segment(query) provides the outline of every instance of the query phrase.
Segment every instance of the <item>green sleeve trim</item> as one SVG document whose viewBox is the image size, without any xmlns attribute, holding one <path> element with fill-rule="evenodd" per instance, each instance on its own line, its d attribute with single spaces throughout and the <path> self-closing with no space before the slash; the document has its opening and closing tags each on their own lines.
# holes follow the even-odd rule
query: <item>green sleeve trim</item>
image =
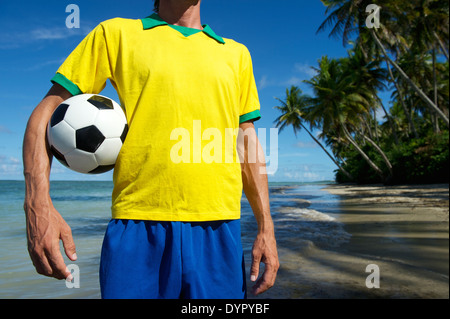
<svg viewBox="0 0 450 319">
<path fill-rule="evenodd" d="M 76 84 L 75 84 L 60 73 L 56 73 L 54 77 L 51 80 L 52 83 L 56 83 L 62 86 L 73 95 L 83 94 L 81 93 L 83 93 Z"/>
<path fill-rule="evenodd" d="M 247 121 L 251 120 L 256 121 L 260 119 L 261 117 L 260 110 L 257 110 L 241 115 L 239 119 L 239 124 L 240 124 Z"/>
</svg>

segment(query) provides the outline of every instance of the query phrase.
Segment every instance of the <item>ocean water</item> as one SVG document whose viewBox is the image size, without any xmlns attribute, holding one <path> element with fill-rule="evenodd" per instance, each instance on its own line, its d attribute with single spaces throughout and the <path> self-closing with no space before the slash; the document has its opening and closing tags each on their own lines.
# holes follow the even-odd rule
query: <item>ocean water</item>
<svg viewBox="0 0 450 319">
<path fill-rule="evenodd" d="M 24 181 L 0 181 L 0 298 L 28 299 L 35 298 L 100 298 L 98 274 L 101 246 L 106 226 L 110 218 L 110 207 L 112 186 L 112 182 L 88 181 L 52 181 L 51 186 L 51 196 L 55 207 L 71 227 L 77 249 L 78 261 L 72 262 L 64 255 L 66 264 L 75 264 L 80 271 L 79 278 L 79 288 L 67 288 L 65 281 L 61 281 L 39 275 L 35 271 L 27 251 L 25 220 L 23 209 L 24 191 Z M 336 205 L 337 197 L 321 190 L 326 185 L 322 183 L 303 184 L 283 183 L 272 183 L 270 187 L 271 210 L 275 225 L 278 246 L 291 248 L 299 253 L 312 245 L 323 248 L 335 247 L 347 242 L 351 238 L 336 217 L 327 212 L 327 207 Z M 242 238 L 248 271 L 252 245 L 256 234 L 257 226 L 250 207 L 244 195 L 241 201 L 242 211 Z"/>
</svg>

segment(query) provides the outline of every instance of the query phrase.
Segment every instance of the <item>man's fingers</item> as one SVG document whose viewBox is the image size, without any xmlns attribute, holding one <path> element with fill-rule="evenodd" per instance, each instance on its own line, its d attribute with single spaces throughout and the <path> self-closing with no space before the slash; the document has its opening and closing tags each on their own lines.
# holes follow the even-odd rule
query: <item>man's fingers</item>
<svg viewBox="0 0 450 319">
<path fill-rule="evenodd" d="M 252 288 L 252 294 L 257 295 L 264 292 L 273 286 L 275 282 L 277 271 L 277 269 L 268 264 L 266 264 L 265 270 L 263 274 Z"/>
<path fill-rule="evenodd" d="M 52 272 L 51 277 L 53 277 L 57 279 L 64 279 L 68 278 L 71 274 L 71 273 L 66 266 L 62 255 L 59 249 L 59 245 L 58 244 L 58 249 L 53 249 L 52 252 L 48 252 L 46 255 L 50 265 L 52 269 Z"/>
<path fill-rule="evenodd" d="M 30 253 L 31 258 L 34 266 L 37 272 L 42 275 L 59 279 L 66 279 L 71 274 L 64 263 L 61 253 L 57 250 L 52 253 L 43 251 L 39 252 L 34 251 Z"/>
<path fill-rule="evenodd" d="M 69 226 L 67 226 L 67 228 L 62 231 L 60 235 L 60 237 L 62 241 L 66 256 L 72 261 L 75 261 L 77 258 L 76 251 L 76 247 L 73 238 L 71 230 Z"/>
<path fill-rule="evenodd" d="M 254 282 L 258 278 L 260 265 L 261 259 L 261 255 L 257 254 L 254 252 L 253 251 L 252 258 L 252 262 L 250 274 L 250 280 Z"/>
<path fill-rule="evenodd" d="M 47 276 L 51 276 L 52 272 L 52 269 L 44 253 L 40 254 L 36 252 L 32 251 L 30 254 L 33 264 L 38 274 L 44 275 Z"/>
<path fill-rule="evenodd" d="M 255 284 L 251 289 L 251 291 L 253 295 L 257 295 L 263 292 L 262 288 L 263 282 L 263 276 L 261 276 L 257 281 Z"/>
</svg>

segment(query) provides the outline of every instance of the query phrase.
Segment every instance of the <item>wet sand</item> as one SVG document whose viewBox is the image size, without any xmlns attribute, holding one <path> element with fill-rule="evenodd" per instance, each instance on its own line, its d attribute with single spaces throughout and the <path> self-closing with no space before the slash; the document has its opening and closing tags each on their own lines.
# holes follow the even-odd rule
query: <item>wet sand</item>
<svg viewBox="0 0 450 319">
<path fill-rule="evenodd" d="M 351 235 L 349 240 L 336 246 L 320 247 L 313 242 L 300 240 L 285 242 L 281 236 L 278 245 L 281 265 L 275 286 L 268 292 L 256 298 L 273 298 L 290 299 L 294 298 L 319 299 L 380 298 L 426 299 L 433 298 L 449 298 L 449 184 L 434 185 L 393 186 L 371 185 L 366 186 L 352 185 L 330 185 L 322 190 L 336 196 L 333 204 L 321 203 L 313 204 L 315 210 L 318 207 L 341 222 L 345 231 Z M 370 288 L 366 287 L 366 279 L 372 272 L 366 272 L 366 267 L 371 264 L 377 265 L 380 273 L 380 288 Z"/>
</svg>

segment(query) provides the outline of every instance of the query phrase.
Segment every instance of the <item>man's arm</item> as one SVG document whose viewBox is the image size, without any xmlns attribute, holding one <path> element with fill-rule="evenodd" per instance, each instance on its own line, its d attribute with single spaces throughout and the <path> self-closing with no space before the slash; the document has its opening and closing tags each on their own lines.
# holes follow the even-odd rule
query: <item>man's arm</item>
<svg viewBox="0 0 450 319">
<path fill-rule="evenodd" d="M 35 109 L 29 119 L 25 133 L 23 145 L 23 154 L 24 172 L 26 189 L 24 207 L 26 218 L 26 225 L 29 254 L 38 273 L 44 275 L 61 279 L 67 278 L 71 281 L 71 276 L 65 264 L 60 250 L 59 241 L 62 240 L 66 254 L 72 261 L 76 260 L 75 247 L 70 228 L 54 207 L 50 197 L 50 184 L 49 179 L 52 159 L 52 155 L 49 149 L 46 136 L 47 124 L 53 112 L 59 104 L 72 95 L 60 85 L 55 84 Z"/>
<path fill-rule="evenodd" d="M 238 146 L 238 151 L 240 156 L 242 173 L 243 189 L 252 209 L 258 225 L 258 233 L 252 249 L 251 281 L 256 281 L 252 289 L 253 294 L 257 295 L 269 289 L 274 285 L 279 265 L 273 221 L 271 217 L 270 210 L 268 183 L 266 172 L 266 165 L 264 159 L 264 154 L 256 134 L 254 126 L 252 122 L 246 122 L 239 124 L 244 133 L 239 139 Z M 263 274 L 257 281 L 261 261 L 265 264 L 265 270 Z"/>
</svg>

